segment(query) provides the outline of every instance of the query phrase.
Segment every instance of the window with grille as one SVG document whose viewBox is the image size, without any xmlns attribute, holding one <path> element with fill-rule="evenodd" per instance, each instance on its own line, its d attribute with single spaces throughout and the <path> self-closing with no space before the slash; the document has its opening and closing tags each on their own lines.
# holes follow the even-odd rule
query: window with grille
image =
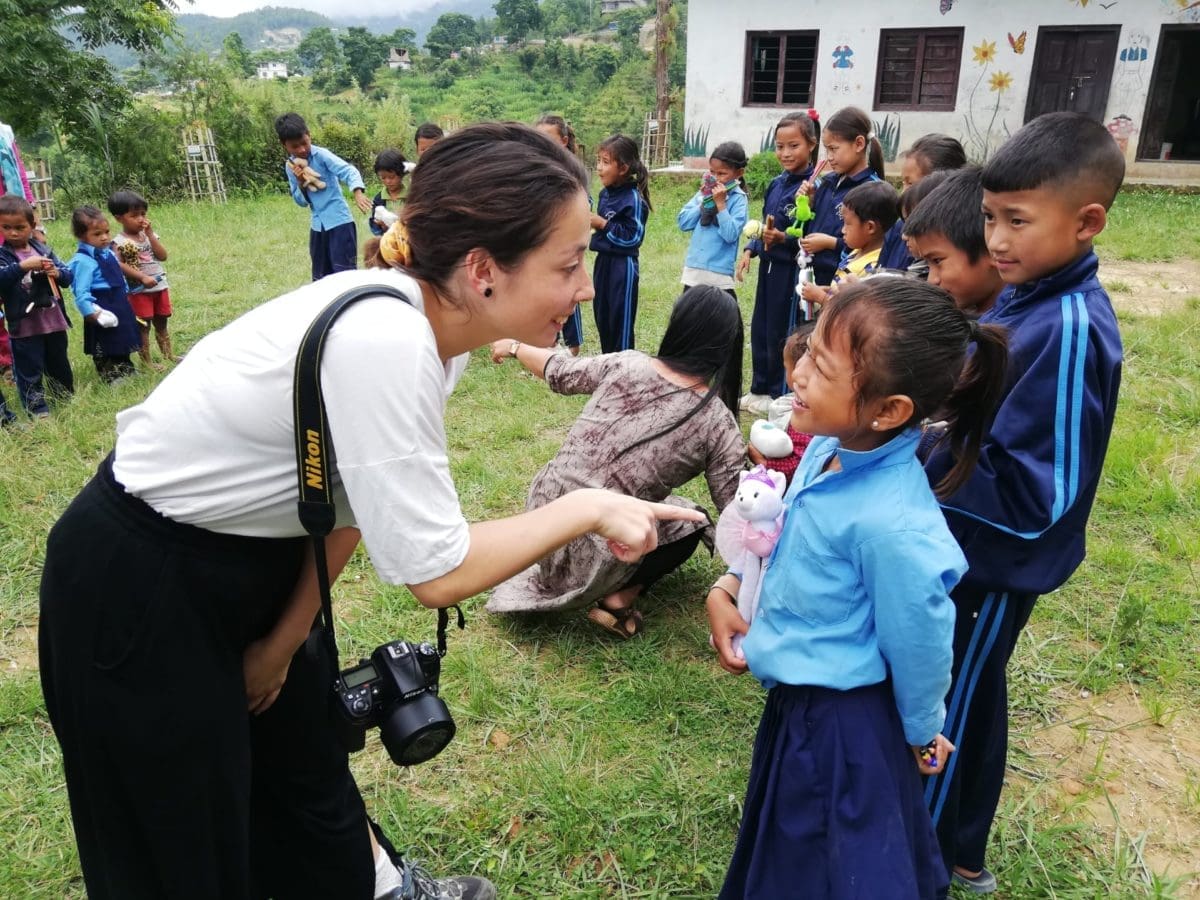
<svg viewBox="0 0 1200 900">
<path fill-rule="evenodd" d="M 904 29 L 883 29 L 880 34 L 879 56 L 874 107 L 881 110 L 908 110 L 953 111 L 955 107 L 964 29 L 958 28 L 916 30 Z"/>
<path fill-rule="evenodd" d="M 812 106 L 815 73 L 818 31 L 790 32 L 747 32 L 744 105 L 789 106 Z"/>
</svg>

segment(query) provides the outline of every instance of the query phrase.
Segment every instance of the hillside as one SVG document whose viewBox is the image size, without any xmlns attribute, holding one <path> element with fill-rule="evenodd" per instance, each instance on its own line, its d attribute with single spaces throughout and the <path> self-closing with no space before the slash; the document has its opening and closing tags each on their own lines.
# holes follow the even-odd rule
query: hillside
<svg viewBox="0 0 1200 900">
<path fill-rule="evenodd" d="M 321 27 L 339 28 L 364 27 L 374 33 L 389 34 L 397 28 L 411 28 L 416 32 L 418 43 L 423 43 L 426 34 L 441 15 L 450 12 L 461 12 L 476 18 L 494 16 L 493 0 L 444 0 L 432 6 L 418 11 L 371 17 L 342 15 L 335 20 L 318 13 L 298 8 L 269 6 L 227 18 L 207 15 L 183 13 L 175 16 L 182 44 L 195 49 L 214 52 L 219 50 L 226 35 L 236 31 L 250 51 L 276 48 L 282 50 L 293 49 L 307 31 Z M 137 55 L 123 47 L 107 46 L 97 52 L 119 71 L 137 65 Z"/>
</svg>

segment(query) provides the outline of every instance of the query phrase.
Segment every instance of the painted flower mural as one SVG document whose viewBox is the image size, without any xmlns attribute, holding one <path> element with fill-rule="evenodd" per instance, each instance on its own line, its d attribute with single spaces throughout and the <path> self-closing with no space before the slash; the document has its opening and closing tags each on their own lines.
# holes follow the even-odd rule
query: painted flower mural
<svg viewBox="0 0 1200 900">
<path fill-rule="evenodd" d="M 972 48 L 973 52 L 973 61 L 981 65 L 986 65 L 995 60 L 996 52 L 996 42 L 990 42 L 985 40 Z"/>
<path fill-rule="evenodd" d="M 1013 79 L 1010 73 L 1006 72 L 996 72 L 991 77 L 989 81 L 990 90 L 994 92 L 1005 91 L 1012 85 Z"/>
</svg>

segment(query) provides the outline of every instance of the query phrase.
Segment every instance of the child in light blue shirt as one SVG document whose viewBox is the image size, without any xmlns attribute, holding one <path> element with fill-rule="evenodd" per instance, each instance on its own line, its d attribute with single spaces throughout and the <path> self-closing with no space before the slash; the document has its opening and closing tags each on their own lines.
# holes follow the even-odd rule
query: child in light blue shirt
<svg viewBox="0 0 1200 900">
<path fill-rule="evenodd" d="M 921 422 L 934 413 L 946 419 L 956 463 L 936 489 L 940 495 L 955 490 L 975 465 L 986 419 L 1002 389 L 1006 358 L 1004 330 L 971 322 L 939 287 L 881 275 L 842 289 L 826 307 L 793 374 L 792 428 L 814 435 L 785 497 L 785 522 L 763 576 L 757 614 L 748 626 L 732 603 L 740 586 L 735 575 L 724 574 L 707 597 L 708 616 L 721 665 L 731 672 L 751 671 L 770 690 L 755 746 L 739 838 L 721 896 L 850 896 L 933 898 L 945 895 L 949 880 L 923 796 L 919 772 L 938 772 L 954 748 L 940 733 L 945 716 L 944 697 L 950 682 L 955 611 L 949 593 L 966 570 L 966 562 L 947 526 L 917 454 Z M 731 648 L 734 634 L 745 634 L 743 662 Z"/>
<path fill-rule="evenodd" d="M 717 287 L 732 293 L 735 284 L 734 275 L 739 241 L 748 217 L 748 199 L 741 179 L 747 164 L 746 154 L 739 143 L 725 142 L 718 146 L 710 158 L 706 181 L 711 187 L 702 188 L 681 209 L 677 221 L 681 231 L 691 232 L 681 283 L 689 287 L 703 284 Z"/>
</svg>

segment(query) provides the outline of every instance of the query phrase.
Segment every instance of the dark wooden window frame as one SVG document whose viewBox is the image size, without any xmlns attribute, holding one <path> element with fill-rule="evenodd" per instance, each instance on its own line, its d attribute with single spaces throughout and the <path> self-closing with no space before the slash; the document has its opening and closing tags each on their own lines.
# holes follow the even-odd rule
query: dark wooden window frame
<svg viewBox="0 0 1200 900">
<path fill-rule="evenodd" d="M 918 29 L 908 28 L 884 29 L 880 31 L 873 109 L 883 111 L 912 111 L 953 112 L 956 107 L 957 90 L 963 62 L 964 27 Z M 919 92 L 922 72 L 925 60 L 925 39 L 932 35 L 944 36 L 951 35 L 958 37 L 957 57 L 949 103 L 919 102 Z M 880 103 L 880 94 L 885 63 L 885 52 L 888 36 L 899 36 L 903 35 L 917 36 L 918 41 L 916 57 L 917 67 L 913 82 L 913 91 L 909 103 Z"/>
<path fill-rule="evenodd" d="M 779 107 L 812 106 L 815 99 L 820 30 L 811 30 L 765 31 L 752 31 L 746 32 L 744 72 L 742 102 L 744 107 Z M 813 64 L 809 82 L 809 93 L 807 99 L 784 102 L 782 98 L 784 86 L 782 69 L 786 60 L 786 40 L 792 37 L 799 37 L 811 39 L 813 43 Z M 755 38 L 776 37 L 781 39 L 779 62 L 780 70 L 777 75 L 775 100 L 771 102 L 754 101 L 750 100 L 753 75 L 753 62 L 752 49 Z"/>
</svg>

